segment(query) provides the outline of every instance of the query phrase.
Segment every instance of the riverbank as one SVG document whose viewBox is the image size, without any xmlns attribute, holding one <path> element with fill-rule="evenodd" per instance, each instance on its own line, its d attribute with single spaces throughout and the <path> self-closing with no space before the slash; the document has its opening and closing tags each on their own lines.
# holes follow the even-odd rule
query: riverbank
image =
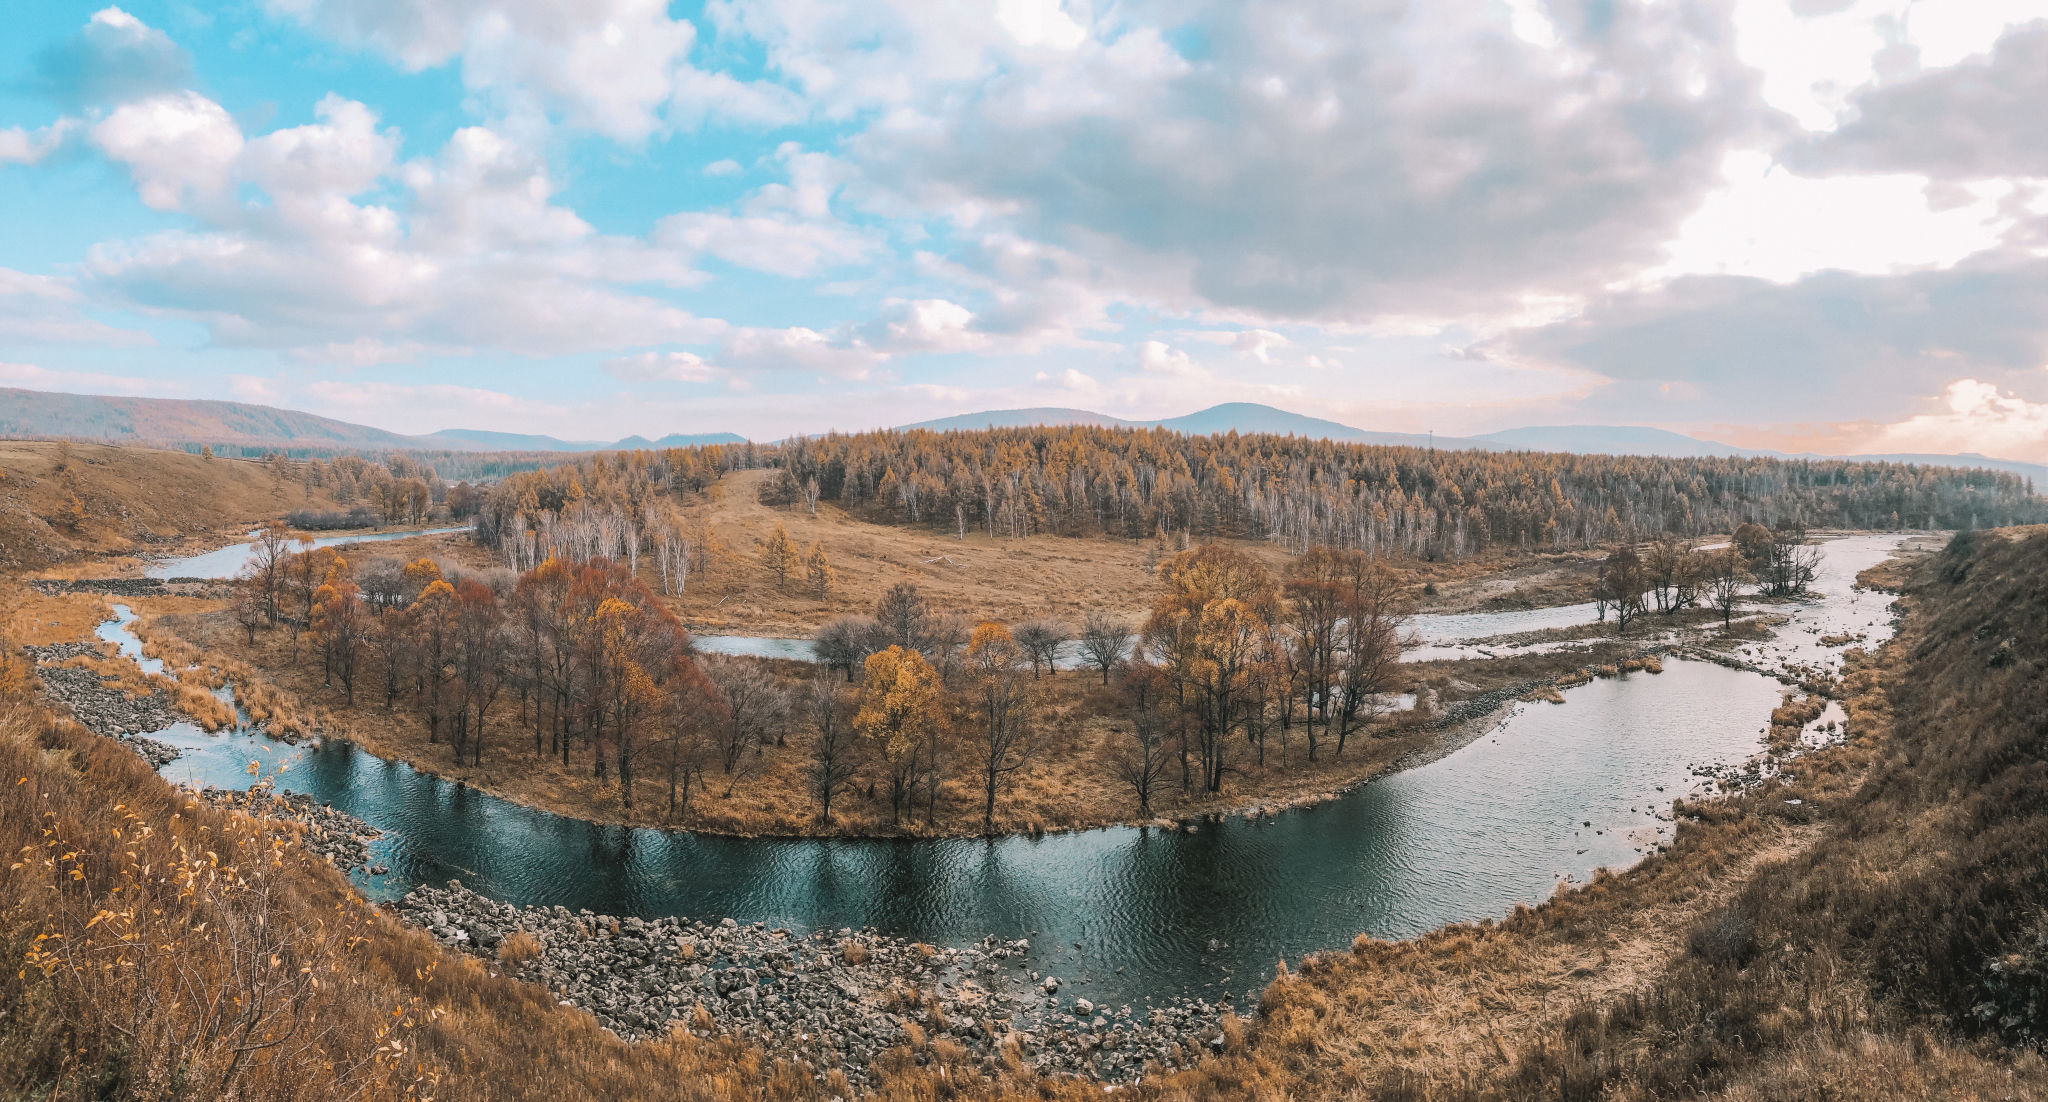
<svg viewBox="0 0 2048 1102">
<path fill-rule="evenodd" d="M 1111 1084 L 1134 1082 L 1147 1071 L 1188 1066 L 1219 1044 L 1228 1006 L 1195 999 L 1169 999 L 1153 1005 L 1098 1006 L 1055 975 L 1042 975 L 1028 966 L 1029 941 L 986 937 L 972 945 L 946 948 L 865 929 L 818 930 L 806 935 L 761 923 L 611 916 L 564 908 L 520 907 L 492 900 L 453 882 L 445 888 L 418 888 L 399 901 L 394 911 L 450 949 L 498 963 L 507 973 L 543 986 L 629 1041 L 661 1036 L 679 1022 L 695 1033 L 731 1037 L 814 1069 L 840 1069 L 855 1086 L 873 1086 L 870 1068 L 885 1051 L 901 1047 L 919 1051 L 951 1047 L 947 1060 L 993 1069 L 1002 1059 L 1016 1059 L 1043 1076 L 1079 1076 Z"/>
</svg>

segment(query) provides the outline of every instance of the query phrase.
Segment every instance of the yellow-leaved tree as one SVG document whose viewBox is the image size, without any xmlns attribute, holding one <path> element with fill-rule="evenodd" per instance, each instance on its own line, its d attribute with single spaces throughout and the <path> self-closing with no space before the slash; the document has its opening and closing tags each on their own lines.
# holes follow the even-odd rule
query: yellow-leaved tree
<svg viewBox="0 0 2048 1102">
<path fill-rule="evenodd" d="M 799 557 L 791 538 L 783 525 L 778 524 L 764 543 L 762 553 L 762 564 L 775 578 L 778 585 L 785 584 L 788 578 L 798 565 Z"/>
<path fill-rule="evenodd" d="M 912 802 L 920 780 L 925 780 L 928 793 L 935 793 L 937 770 L 937 743 L 944 725 L 944 701 L 938 674 L 917 650 L 892 646 L 867 657 L 854 726 L 861 735 L 870 741 L 889 773 L 892 821 L 899 823 Z M 926 816 L 930 822 L 932 800 L 928 797 Z"/>
</svg>

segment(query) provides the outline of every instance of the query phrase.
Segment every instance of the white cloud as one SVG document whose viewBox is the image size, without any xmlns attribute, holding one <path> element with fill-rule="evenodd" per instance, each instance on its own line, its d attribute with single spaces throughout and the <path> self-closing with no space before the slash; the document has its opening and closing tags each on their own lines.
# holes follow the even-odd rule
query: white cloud
<svg viewBox="0 0 2048 1102">
<path fill-rule="evenodd" d="M 888 357 L 855 339 L 832 337 L 807 327 L 783 328 L 741 328 L 733 330 L 724 341 L 717 359 L 720 365 L 743 371 L 800 371 L 862 380 Z"/>
<path fill-rule="evenodd" d="M 418 342 L 390 342 L 365 335 L 351 341 L 302 346 L 291 350 L 290 355 L 295 360 L 302 363 L 340 366 L 354 368 L 413 362 L 430 351 Z"/>
<path fill-rule="evenodd" d="M 1149 374 L 1172 376 L 1184 378 L 1207 378 L 1209 373 L 1194 363 L 1186 353 L 1158 340 L 1146 340 L 1138 347 L 1138 370 Z"/>
<path fill-rule="evenodd" d="M 150 336 L 142 331 L 115 328 L 89 317 L 85 312 L 87 301 L 74 283 L 67 279 L 38 275 L 0 268 L 0 338 L 19 344 L 62 343 L 92 343 L 114 345 L 152 344 Z"/>
<path fill-rule="evenodd" d="M 884 303 L 874 343 L 893 352 L 959 352 L 989 347 L 990 338 L 975 328 L 976 318 L 966 307 L 945 299 L 893 300 Z"/>
<path fill-rule="evenodd" d="M 1955 381 L 1945 389 L 1939 410 L 1921 414 L 1879 428 L 1866 445 L 1869 452 L 1975 453 L 1994 457 L 2048 461 L 2048 403 L 2031 402 L 1989 383 L 1967 378 Z"/>
<path fill-rule="evenodd" d="M 1748 275 L 1784 283 L 1820 270 L 1880 273 L 1930 266 L 1945 267 L 1997 245 L 2011 228 L 2012 219 L 1999 207 L 2004 188 L 1979 189 L 1970 201 L 1937 209 L 1930 203 L 1928 178 L 1911 175 L 1803 177 L 1788 172 L 1762 153 L 1731 154 L 1722 165 L 1723 183 L 1683 225 L 1668 247 L 1668 262 L 1635 278 L 1652 283 L 1686 274 Z"/>
<path fill-rule="evenodd" d="M 93 126 L 89 137 L 109 157 L 128 166 L 143 203 L 161 210 L 182 210 L 189 201 L 210 202 L 223 198 L 244 143 L 240 128 L 219 104 L 187 90 L 123 105 Z"/>
<path fill-rule="evenodd" d="M 777 125 L 801 118 L 801 106 L 787 90 L 696 68 L 687 60 L 696 44 L 696 29 L 689 21 L 671 17 L 666 0 L 269 0 L 269 6 L 346 41 L 378 50 L 416 71 L 459 60 L 465 86 L 489 99 L 503 117 L 555 116 L 622 141 L 639 141 L 669 125 L 693 126 L 713 116 L 753 125 Z"/>
<path fill-rule="evenodd" d="M 1087 38 L 1087 29 L 1071 17 L 1063 8 L 1059 0 L 996 0 L 997 20 L 1019 45 L 1026 47 L 1043 46 L 1060 50 L 1070 50 L 1079 46 Z"/>
<path fill-rule="evenodd" d="M 669 250 L 635 239 L 602 235 L 551 197 L 555 189 L 543 161 L 503 135 L 480 126 L 458 129 L 437 157 L 394 166 L 399 140 L 362 104 L 329 95 L 317 107 L 318 122 L 246 139 L 220 106 L 191 92 L 122 107 L 94 128 L 95 143 L 130 166 L 146 202 L 192 214 L 206 227 L 95 246 L 84 266 L 89 283 L 144 308 L 189 316 L 203 322 L 220 344 L 296 348 L 298 358 L 329 362 L 388 362 L 388 349 L 459 351 L 490 347 L 529 355 L 707 339 L 725 327 L 654 298 L 621 290 L 617 284 L 655 282 L 684 287 L 703 278 Z M 410 199 L 403 210 L 354 199 L 396 178 Z"/>
<path fill-rule="evenodd" d="M 780 213 L 741 215 L 692 211 L 667 216 L 658 223 L 653 237 L 663 246 L 689 256 L 709 255 L 734 265 L 784 277 L 805 277 L 861 261 L 874 253 L 876 244 L 869 236 L 841 223 L 803 220 Z"/>
<path fill-rule="evenodd" d="M 135 396 L 164 396 L 178 393 L 183 389 L 179 385 L 161 380 L 74 370 L 52 370 L 37 365 L 0 362 L 0 386 L 65 393 L 130 395 Z"/>
<path fill-rule="evenodd" d="M 1546 50 L 1513 33 L 1510 11 L 1476 4 L 1348 6 L 1279 0 L 1270 5 L 1195 7 L 1183 17 L 1207 44 L 1198 61 L 1181 56 L 1159 30 L 1127 18 L 1069 51 L 1018 57 L 981 45 L 1006 64 L 995 78 L 959 59 L 950 70 L 972 90 L 951 86 L 941 61 L 893 100 L 886 82 L 868 90 L 877 100 L 901 104 L 846 144 L 846 157 L 866 171 L 870 192 L 987 238 L 1006 236 L 1086 257 L 1085 283 L 1106 297 L 1170 312 L 1220 315 L 1270 329 L 1275 321 L 1365 323 L 1386 315 L 1481 316 L 1513 311 L 1526 296 L 1594 289 L 1647 264 L 1712 183 L 1723 154 L 1770 132 L 1755 105 L 1755 75 L 1735 57 L 1732 30 L 1715 12 L 1671 4 L 1552 10 L 1557 46 Z M 812 64 L 845 59 L 819 45 L 817 26 L 765 32 L 773 63 L 783 48 Z M 879 40 L 869 52 L 903 64 L 950 23 Z M 797 79 L 823 89 L 861 73 L 859 59 L 814 76 L 790 62 Z M 964 247 L 955 261 L 990 270 Z M 734 21 L 758 29 L 756 7 Z"/>
<path fill-rule="evenodd" d="M 719 177 L 737 175 L 743 172 L 742 166 L 735 160 L 729 158 L 725 158 L 707 164 L 702 171 L 705 176 L 712 177 Z"/>
<path fill-rule="evenodd" d="M 61 146 L 65 138 L 77 125 L 76 120 L 66 118 L 44 127 L 31 130 L 22 127 L 0 128 L 0 165 L 15 164 L 35 164 Z"/>
<path fill-rule="evenodd" d="M 718 369 L 696 354 L 686 351 L 675 350 L 666 352 L 646 351 L 609 360 L 601 365 L 602 370 L 616 378 L 627 381 L 709 382 L 718 376 Z"/>
</svg>

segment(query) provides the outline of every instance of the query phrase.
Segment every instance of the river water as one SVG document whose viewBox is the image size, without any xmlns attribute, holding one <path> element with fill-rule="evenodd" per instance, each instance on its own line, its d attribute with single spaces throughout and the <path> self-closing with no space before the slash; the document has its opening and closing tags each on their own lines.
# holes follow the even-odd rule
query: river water
<svg viewBox="0 0 2048 1102">
<path fill-rule="evenodd" d="M 146 577 L 165 579 L 178 578 L 222 579 L 237 577 L 252 557 L 256 545 L 252 542 L 230 545 L 204 554 L 161 561 L 148 566 L 145 570 Z M 313 547 L 328 547 L 403 539 L 415 536 L 468 531 L 466 526 L 381 533 L 341 534 L 313 539 Z M 293 550 L 300 550 L 303 546 L 295 542 L 290 545 Z"/>
<path fill-rule="evenodd" d="M 1384 777 L 1318 807 L 1202 825 L 1196 832 L 1117 827 L 1033 838 L 884 840 L 742 839 L 597 825 L 512 804 L 381 759 L 343 743 L 293 747 L 242 731 L 210 736 L 185 723 L 152 735 L 185 751 L 161 772 L 174 782 L 246 787 L 251 763 L 285 789 L 309 793 L 386 831 L 371 858 L 390 872 L 354 878 L 371 897 L 394 898 L 416 885 L 456 879 L 495 898 L 612 913 L 758 921 L 799 930 L 866 926 L 942 944 L 969 944 L 988 934 L 1032 939 L 1032 969 L 1062 977 L 1072 994 L 1115 1005 L 1180 994 L 1242 996 L 1267 982 L 1278 959 L 1345 946 L 1360 932 L 1397 938 L 1543 901 L 1561 882 L 1628 865 L 1670 833 L 1669 804 L 1692 785 L 1692 767 L 1739 761 L 1753 753 L 1781 687 L 1767 677 L 1711 664 L 1673 659 L 1663 672 L 1600 680 L 1565 691 L 1566 704 L 1515 704 L 1475 741 L 1435 761 Z M 1828 544 L 1831 580 L 1820 599 L 1800 609 L 1798 650 L 1818 647 L 1804 629 L 1856 622 L 1876 640 L 1890 627 L 1879 597 L 1849 595 L 1842 580 L 1885 554 L 1899 537 L 1855 536 Z M 133 639 L 118 620 L 103 628 L 102 638 Z M 645 784 L 642 799 L 660 799 L 659 784 Z"/>
</svg>

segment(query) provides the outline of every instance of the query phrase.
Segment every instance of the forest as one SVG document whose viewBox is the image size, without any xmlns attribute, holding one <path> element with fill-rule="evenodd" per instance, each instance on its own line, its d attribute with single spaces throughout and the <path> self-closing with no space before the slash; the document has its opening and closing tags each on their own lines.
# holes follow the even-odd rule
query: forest
<svg viewBox="0 0 2048 1102">
<path fill-rule="evenodd" d="M 1066 427 L 953 432 L 895 431 L 795 439 L 773 448 L 723 446 L 600 455 L 503 478 L 481 496 L 478 534 L 488 545 L 516 542 L 566 514 L 609 514 L 639 525 L 666 499 L 700 490 L 724 471 L 766 465 L 779 471 L 768 491 L 776 505 L 813 510 L 825 500 L 876 523 L 914 526 L 963 538 L 969 530 L 1017 540 L 1049 535 L 1171 539 L 1183 546 L 1223 538 L 1271 540 L 1298 552 L 1317 545 L 1448 560 L 1497 551 L 1599 546 L 1626 540 L 1730 531 L 1742 524 L 1867 528 L 1973 528 L 2033 522 L 2048 516 L 2027 481 L 2010 473 L 1883 462 L 1619 456 L 1416 449 L 1260 435 L 1187 436 L 1161 430 Z"/>
</svg>

